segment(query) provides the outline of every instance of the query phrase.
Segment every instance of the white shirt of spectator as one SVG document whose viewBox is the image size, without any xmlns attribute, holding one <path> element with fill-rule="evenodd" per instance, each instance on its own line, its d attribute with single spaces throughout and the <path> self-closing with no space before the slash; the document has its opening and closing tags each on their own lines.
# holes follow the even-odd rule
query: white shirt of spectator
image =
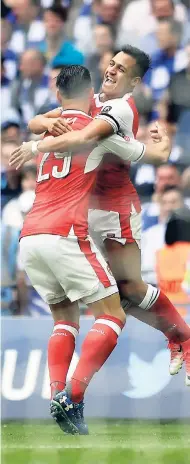
<svg viewBox="0 0 190 464">
<path fill-rule="evenodd" d="M 157 19 L 153 16 L 152 11 L 150 0 L 136 0 L 131 2 L 127 5 L 125 10 L 123 16 L 120 29 L 120 38 L 119 42 L 124 44 L 129 33 L 132 33 L 134 38 L 142 37 L 155 31 L 157 26 Z M 174 19 L 183 22 L 187 21 L 187 14 L 185 6 L 179 3 L 174 5 Z"/>
<path fill-rule="evenodd" d="M 25 34 L 21 29 L 19 31 L 19 29 L 14 32 L 13 31 L 12 37 L 10 43 L 10 49 L 16 53 L 16 54 L 20 54 L 23 53 L 26 47 L 26 43 L 29 42 L 37 42 L 41 41 L 45 39 L 45 27 L 42 21 L 40 20 L 36 20 L 31 23 L 28 31 L 26 35 Z"/>
</svg>

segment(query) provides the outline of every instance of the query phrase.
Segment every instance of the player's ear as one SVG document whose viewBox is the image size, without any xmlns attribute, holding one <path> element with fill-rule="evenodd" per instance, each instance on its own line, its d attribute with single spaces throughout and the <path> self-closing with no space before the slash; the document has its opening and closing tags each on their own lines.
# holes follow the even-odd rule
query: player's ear
<svg viewBox="0 0 190 464">
<path fill-rule="evenodd" d="M 141 77 L 134 77 L 131 82 L 131 83 L 134 89 L 138 84 L 142 83 L 141 82 Z"/>
<path fill-rule="evenodd" d="M 59 90 L 57 89 L 56 93 L 57 99 L 60 104 L 62 104 L 62 98 Z"/>
</svg>

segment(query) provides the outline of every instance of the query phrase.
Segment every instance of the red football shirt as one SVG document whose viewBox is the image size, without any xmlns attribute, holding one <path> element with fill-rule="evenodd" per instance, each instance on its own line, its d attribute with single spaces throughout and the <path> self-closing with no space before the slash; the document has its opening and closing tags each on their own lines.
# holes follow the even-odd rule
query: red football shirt
<svg viewBox="0 0 190 464">
<path fill-rule="evenodd" d="M 72 157 L 68 154 L 66 158 L 61 158 L 61 154 L 55 153 L 47 153 L 38 155 L 37 166 L 38 170 L 37 174 L 36 197 L 32 208 L 25 219 L 21 235 L 21 237 L 38 234 L 53 234 L 67 236 L 72 227 L 76 236 L 81 238 L 86 236 L 88 232 L 87 218 L 89 205 L 89 197 L 95 182 L 97 173 L 96 169 L 84 175 L 84 169 L 89 153 L 78 153 Z M 69 120 L 73 130 L 79 130 L 88 125 L 92 118 L 83 112 L 71 110 L 69 111 L 63 111 L 62 117 Z"/>
</svg>

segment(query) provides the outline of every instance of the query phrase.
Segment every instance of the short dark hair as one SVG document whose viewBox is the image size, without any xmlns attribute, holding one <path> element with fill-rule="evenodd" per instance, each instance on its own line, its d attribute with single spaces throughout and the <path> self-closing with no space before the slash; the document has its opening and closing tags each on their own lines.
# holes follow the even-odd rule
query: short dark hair
<svg viewBox="0 0 190 464">
<path fill-rule="evenodd" d="M 69 99 L 73 98 L 78 97 L 82 94 L 88 89 L 90 89 L 92 85 L 90 73 L 86 67 L 79 65 L 72 65 L 68 66 L 62 66 L 62 68 L 56 79 L 56 85 L 62 95 Z"/>
<path fill-rule="evenodd" d="M 172 212 L 172 213 L 167 225 L 165 237 L 165 241 L 167 245 L 172 245 L 177 242 L 185 242 L 189 243 L 190 241 L 190 211 L 188 207 L 184 207 Z"/>
<path fill-rule="evenodd" d="M 64 7 L 60 5 L 53 4 L 53 5 L 48 8 L 44 9 L 44 13 L 49 11 L 56 15 L 64 22 L 66 22 L 68 18 L 68 10 Z"/>
<path fill-rule="evenodd" d="M 143 51 L 137 48 L 130 45 L 127 45 L 120 50 L 121 51 L 129 55 L 132 57 L 136 60 L 135 73 L 142 78 L 151 66 L 151 60 L 150 56 Z"/>
</svg>

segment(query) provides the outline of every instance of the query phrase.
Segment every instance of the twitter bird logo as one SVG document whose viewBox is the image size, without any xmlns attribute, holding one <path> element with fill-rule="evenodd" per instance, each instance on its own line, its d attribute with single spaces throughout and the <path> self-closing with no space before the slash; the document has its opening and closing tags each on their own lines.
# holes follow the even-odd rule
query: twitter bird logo
<svg viewBox="0 0 190 464">
<path fill-rule="evenodd" d="M 168 368 L 170 355 L 168 350 L 163 350 L 156 354 L 156 355 L 151 362 L 147 362 L 138 357 L 138 355 L 134 353 L 130 353 L 128 372 L 131 386 L 133 388 L 122 393 L 130 398 L 141 399 L 150 397 L 162 391 L 169 383 L 171 379 Z"/>
</svg>

